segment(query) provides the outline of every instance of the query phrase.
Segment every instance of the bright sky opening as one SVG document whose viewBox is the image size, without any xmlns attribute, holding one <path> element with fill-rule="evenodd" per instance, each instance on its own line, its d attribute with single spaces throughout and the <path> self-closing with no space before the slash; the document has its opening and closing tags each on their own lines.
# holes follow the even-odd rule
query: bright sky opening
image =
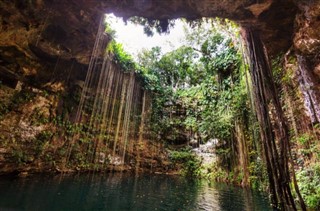
<svg viewBox="0 0 320 211">
<path fill-rule="evenodd" d="M 152 37 L 148 37 L 143 30 L 143 26 L 135 24 L 129 22 L 126 24 L 122 19 L 117 17 L 112 14 L 107 14 L 107 20 L 110 25 L 112 29 L 116 31 L 116 38 L 115 38 L 118 43 L 122 43 L 125 50 L 129 53 L 136 59 L 138 54 L 142 49 L 150 49 L 153 47 L 160 46 L 162 50 L 162 53 L 166 53 L 176 49 L 183 45 L 183 40 L 184 36 L 183 29 L 187 25 L 180 20 L 175 20 L 175 26 L 170 29 L 170 33 L 165 33 L 161 34 L 155 33 Z"/>
</svg>

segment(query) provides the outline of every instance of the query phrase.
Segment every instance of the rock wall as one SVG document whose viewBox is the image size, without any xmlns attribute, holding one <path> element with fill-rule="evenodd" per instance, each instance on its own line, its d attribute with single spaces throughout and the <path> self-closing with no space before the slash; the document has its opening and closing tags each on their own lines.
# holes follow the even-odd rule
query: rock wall
<svg viewBox="0 0 320 211">
<path fill-rule="evenodd" d="M 294 48 L 298 59 L 299 67 L 299 71 L 296 73 L 300 76 L 299 79 L 300 86 L 305 98 L 305 105 L 307 109 L 312 122 L 314 123 L 318 123 L 320 119 L 320 53 L 319 55 L 320 47 L 320 5 L 319 1 L 299 1 L 298 4 L 300 11 L 296 18 L 296 27 L 294 35 Z"/>
<path fill-rule="evenodd" d="M 243 25 L 259 29 L 265 42 L 269 47 L 269 51 L 274 54 L 289 47 L 292 43 L 291 39 L 293 30 L 293 24 L 297 8 L 291 0 L 280 0 L 275 1 L 269 0 L 258 1 L 252 0 L 221 1 L 215 0 L 166 0 L 162 1 L 154 0 L 129 0 L 125 1 L 119 0 L 93 0 L 89 1 L 81 0 L 71 0 L 67 1 L 57 0 L 40 0 L 22 1 L 16 0 L 14 1 L 0 1 L 0 12 L 1 16 L 0 23 L 0 49 L 2 66 L 24 75 L 29 74 L 35 69 L 39 70 L 43 66 L 42 62 L 53 63 L 58 59 L 67 60 L 73 60 L 80 64 L 88 64 L 90 57 L 100 17 L 104 12 L 113 12 L 117 15 L 126 18 L 133 16 L 142 16 L 147 18 L 164 20 L 184 17 L 191 20 L 203 17 L 216 17 L 229 18 L 238 22 Z M 10 57 L 15 59 L 6 59 L 6 54 Z M 8 66 L 14 63 L 15 67 Z"/>
<path fill-rule="evenodd" d="M 14 1 L 0 1 L 0 8 L 1 19 L 0 24 L 0 46 L 1 58 L 8 54 L 16 60 L 1 59 L 2 66 L 8 66 L 8 63 L 18 63 L 20 67 L 14 67 L 20 71 L 25 70 L 24 74 L 32 72 L 32 67 L 27 66 L 26 61 L 38 64 L 42 62 L 53 63 L 58 59 L 73 60 L 81 64 L 88 64 L 94 41 L 95 36 L 101 15 L 106 12 L 112 12 L 119 16 L 126 18 L 133 16 L 140 16 L 152 19 L 166 20 L 182 17 L 192 20 L 204 17 L 217 17 L 228 18 L 238 22 L 242 25 L 252 27 L 260 31 L 264 42 L 272 56 L 282 51 L 286 51 L 292 44 L 292 37 L 295 37 L 295 47 L 303 53 L 309 53 L 317 49 L 319 34 L 314 30 L 318 27 L 317 12 L 318 3 L 311 4 L 312 1 L 300 1 L 296 3 L 292 0 L 241 0 L 229 1 L 207 0 L 166 0 L 162 1 L 154 0 L 129 0 L 125 1 L 119 0 L 93 0 L 89 1 L 77 0 L 64 1 L 60 0 L 40 0 L 22 1 L 16 0 Z M 294 23 L 296 24 L 294 36 Z M 41 69 L 39 66 L 34 69 Z M 304 40 L 304 36 L 309 37 Z M 308 2 L 304 4 L 300 2 Z"/>
<path fill-rule="evenodd" d="M 259 31 L 263 42 L 266 45 L 270 58 L 291 49 L 298 59 L 297 75 L 308 113 L 312 123 L 319 122 L 320 116 L 320 79 L 320 61 L 319 57 L 320 41 L 320 2 L 315 0 L 236 0 L 232 1 L 210 0 L 92 0 L 32 0 L 28 1 L 14 0 L 2 0 L 0 4 L 0 79 L 2 83 L 14 88 L 22 82 L 22 86 L 32 90 L 37 87 L 40 91 L 33 100 L 24 102 L 24 108 L 15 108 L 14 115 L 7 116 L 3 124 L 8 126 L 7 135 L 14 134 L 14 131 L 24 131 L 33 137 L 40 133 L 38 127 L 22 121 L 37 109 L 37 105 L 45 110 L 41 113 L 53 113 L 62 108 L 55 97 L 48 97 L 47 92 L 52 96 L 61 95 L 68 96 L 74 88 L 78 80 L 84 80 L 101 15 L 107 12 L 113 12 L 117 15 L 126 18 L 133 16 L 140 16 L 152 19 L 166 20 L 182 17 L 192 20 L 204 17 L 219 17 L 232 19 L 241 25 Z M 8 96 L 15 102 L 11 95 L 5 91 L 1 96 L 1 100 Z M 6 154 L 5 147 L 0 149 L 0 162 L 2 154 Z M 16 155 L 17 160 L 26 159 L 21 155 Z M 27 159 L 27 162 L 35 162 L 32 157 Z M 45 146 L 43 142 L 38 146 Z"/>
</svg>

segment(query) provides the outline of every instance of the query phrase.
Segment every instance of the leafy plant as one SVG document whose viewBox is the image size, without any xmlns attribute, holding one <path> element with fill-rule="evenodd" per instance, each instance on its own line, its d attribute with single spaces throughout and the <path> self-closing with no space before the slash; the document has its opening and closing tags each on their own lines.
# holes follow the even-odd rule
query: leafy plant
<svg viewBox="0 0 320 211">
<path fill-rule="evenodd" d="M 12 157 L 13 161 L 17 163 L 18 164 L 26 163 L 28 160 L 28 156 L 25 151 L 19 148 L 16 148 L 12 150 Z"/>
<path fill-rule="evenodd" d="M 183 174 L 189 178 L 193 178 L 200 177 L 201 175 L 201 161 L 190 149 L 186 148 L 185 149 L 178 151 L 171 151 L 169 156 L 170 160 L 176 164 L 182 164 Z"/>
<path fill-rule="evenodd" d="M 131 55 L 125 52 L 123 48 L 122 44 L 116 42 L 116 41 L 113 40 L 108 44 L 107 51 L 108 52 L 112 53 L 115 62 L 119 64 L 124 71 L 132 71 L 136 70 L 136 65 Z"/>
<path fill-rule="evenodd" d="M 21 92 L 15 91 L 13 94 L 10 98 L 11 99 L 2 100 L 0 103 L 0 117 L 4 115 L 13 110 L 14 110 L 18 109 L 21 105 L 30 101 L 37 95 L 30 90 L 28 89 L 24 89 L 20 91 Z"/>
<path fill-rule="evenodd" d="M 320 166 L 319 164 L 316 164 L 312 165 L 308 168 L 300 171 L 297 175 L 298 183 L 299 183 L 300 191 L 308 207 L 315 210 L 319 210 L 320 208 Z"/>
<path fill-rule="evenodd" d="M 160 33 L 165 33 L 169 32 L 170 27 L 174 26 L 174 20 L 170 20 L 164 19 L 158 20 L 156 19 L 146 18 L 134 16 L 135 17 L 131 17 L 128 21 L 132 22 L 133 23 L 142 25 L 144 28 L 144 33 L 148 36 L 153 36 L 155 32 L 162 34 Z"/>
</svg>

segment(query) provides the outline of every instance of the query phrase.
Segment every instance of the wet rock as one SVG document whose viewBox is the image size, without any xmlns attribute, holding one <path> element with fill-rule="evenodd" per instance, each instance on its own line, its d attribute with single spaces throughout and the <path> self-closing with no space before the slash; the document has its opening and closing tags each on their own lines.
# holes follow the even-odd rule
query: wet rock
<svg viewBox="0 0 320 211">
<path fill-rule="evenodd" d="M 297 25 L 296 29 L 297 28 L 294 39 L 294 45 L 297 50 L 302 54 L 309 55 L 316 54 L 319 52 L 320 46 L 320 5 L 317 1 L 312 2 L 308 2 L 301 1 L 298 5 L 301 12 L 297 17 L 296 21 Z"/>
<path fill-rule="evenodd" d="M 26 177 L 30 174 L 27 172 L 21 172 L 17 175 L 20 177 Z"/>
<path fill-rule="evenodd" d="M 211 139 L 205 144 L 199 144 L 201 145 L 197 148 L 193 149 L 193 150 L 202 160 L 203 164 L 212 164 L 216 159 L 215 150 L 219 143 L 220 142 L 216 139 Z"/>
</svg>

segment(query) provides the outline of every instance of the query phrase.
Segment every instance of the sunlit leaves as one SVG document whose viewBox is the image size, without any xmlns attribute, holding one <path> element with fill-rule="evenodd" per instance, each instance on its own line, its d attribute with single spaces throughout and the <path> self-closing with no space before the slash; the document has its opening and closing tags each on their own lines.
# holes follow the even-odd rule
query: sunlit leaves
<svg viewBox="0 0 320 211">
<path fill-rule="evenodd" d="M 106 50 L 114 56 L 114 61 L 118 63 L 122 68 L 125 71 L 132 71 L 136 70 L 136 65 L 131 55 L 124 51 L 123 47 L 121 43 L 118 43 L 113 40 L 113 41 L 110 42 Z"/>
</svg>

